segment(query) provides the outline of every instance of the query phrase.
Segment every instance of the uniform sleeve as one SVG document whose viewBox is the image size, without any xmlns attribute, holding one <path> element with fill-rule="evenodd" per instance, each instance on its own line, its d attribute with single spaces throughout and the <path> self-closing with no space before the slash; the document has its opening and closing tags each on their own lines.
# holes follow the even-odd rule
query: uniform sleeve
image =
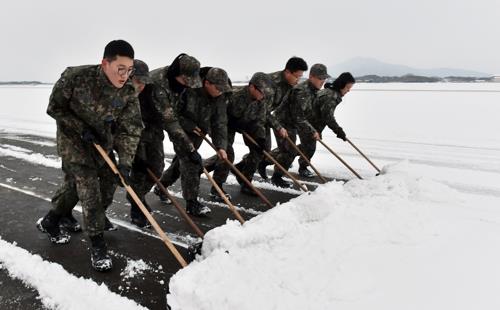
<svg viewBox="0 0 500 310">
<path fill-rule="evenodd" d="M 296 123 L 297 129 L 304 132 L 312 134 L 317 131 L 309 122 L 306 117 L 305 112 L 306 107 L 311 104 L 311 99 L 305 91 L 301 89 L 295 89 L 291 95 L 292 113 L 294 113 L 294 119 Z"/>
<path fill-rule="evenodd" d="M 266 137 L 266 133 L 267 113 L 267 107 L 265 103 L 261 102 L 261 108 L 259 111 L 254 128 L 252 135 L 256 138 L 265 139 Z"/>
<path fill-rule="evenodd" d="M 69 137 L 80 137 L 84 128 L 86 127 L 84 122 L 82 120 L 75 116 L 74 112 L 71 110 L 69 102 L 71 99 L 74 87 L 74 78 L 69 73 L 67 69 L 61 76 L 54 86 L 50 98 L 46 113 L 56 120 L 59 129 L 63 131 L 63 133 Z"/>
<path fill-rule="evenodd" d="M 276 130 L 279 130 L 283 127 L 276 116 L 272 114 L 273 108 L 274 99 L 267 103 L 266 121 L 266 125 Z"/>
<path fill-rule="evenodd" d="M 318 99 L 319 103 L 321 114 L 327 126 L 331 128 L 333 132 L 337 134 L 340 127 L 335 118 L 334 114 L 336 107 L 338 104 L 334 97 L 329 95 L 324 95 L 326 96 L 322 96 Z"/>
<path fill-rule="evenodd" d="M 152 98 L 156 110 L 162 115 L 163 128 L 167 133 L 171 142 L 173 143 L 174 151 L 180 156 L 185 156 L 190 153 L 195 149 L 191 141 L 185 132 L 181 127 L 177 119 L 173 106 L 172 101 L 166 91 L 156 86 Z"/>
<path fill-rule="evenodd" d="M 217 149 L 227 149 L 227 121 L 228 123 L 227 114 L 227 103 L 225 95 L 220 96 L 216 103 L 215 110 L 212 116 L 211 123 L 211 137 Z"/>
<path fill-rule="evenodd" d="M 191 119 L 184 116 L 186 115 L 185 110 L 186 106 L 189 104 L 188 100 L 193 100 L 194 96 L 189 96 L 187 95 L 187 91 L 185 91 L 181 97 L 181 98 L 176 108 L 176 114 L 178 118 L 181 128 L 183 128 L 186 133 L 192 133 L 197 126 L 195 122 Z"/>
<path fill-rule="evenodd" d="M 131 166 L 141 135 L 144 125 L 143 127 L 139 101 L 136 96 L 130 96 L 126 105 L 117 121 L 117 130 L 114 141 L 114 148 L 117 152 L 119 156 L 119 163 L 127 166 Z"/>
</svg>

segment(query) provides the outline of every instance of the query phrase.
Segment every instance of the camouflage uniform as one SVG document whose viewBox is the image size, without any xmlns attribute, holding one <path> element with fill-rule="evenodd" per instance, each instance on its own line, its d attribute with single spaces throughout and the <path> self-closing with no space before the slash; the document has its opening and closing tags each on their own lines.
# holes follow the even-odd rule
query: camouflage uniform
<svg viewBox="0 0 500 310">
<path fill-rule="evenodd" d="M 318 90 L 307 80 L 294 88 L 290 93 L 287 100 L 281 104 L 275 113 L 276 116 L 288 131 L 290 139 L 295 143 L 297 134 L 299 135 L 301 143 L 299 146 L 300 150 L 310 159 L 314 153 L 316 146 L 316 142 L 312 136 L 316 130 L 309 121 L 312 115 L 317 99 Z M 289 169 L 293 161 L 298 154 L 296 150 L 288 143 L 283 143 L 280 145 L 281 149 L 275 159 L 286 169 Z M 281 175 L 284 173 L 275 167 L 274 174 Z M 299 162 L 301 166 L 307 166 L 304 160 L 300 157 Z"/>
<path fill-rule="evenodd" d="M 142 119 L 144 126 L 137 149 L 132 167 L 130 179 L 130 184 L 143 203 L 145 202 L 145 196 L 151 189 L 154 184 L 154 180 L 149 175 L 147 171 L 148 167 L 157 177 L 163 172 L 164 166 L 164 152 L 163 145 L 164 135 L 163 131 L 164 127 L 164 121 L 162 117 L 162 112 L 156 109 L 153 99 L 154 86 L 151 84 L 147 84 L 142 92 L 138 96 L 140 104 Z M 141 214 L 139 209 L 132 209 L 131 213 L 133 217 L 135 212 Z M 133 207 L 137 207 L 133 201 L 129 199 Z"/>
<path fill-rule="evenodd" d="M 187 134 L 195 149 L 199 148 L 204 139 L 192 132 L 197 127 L 204 133 L 208 133 L 217 149 L 226 149 L 227 141 L 227 126 L 226 105 L 225 96 L 220 96 L 213 99 L 208 93 L 203 87 L 194 89 L 186 89 L 176 108 L 180 124 L 183 129 Z M 198 196 L 200 179 L 200 167 L 187 160 L 187 164 L 183 166 L 181 157 L 176 155 L 168 169 L 164 173 L 161 180 L 163 184 L 168 186 L 174 183 L 182 175 L 181 180 L 184 200 L 196 200 Z"/>
<path fill-rule="evenodd" d="M 265 99 L 261 101 L 252 99 L 249 90 L 249 86 L 246 86 L 232 93 L 227 108 L 228 125 L 227 154 L 230 161 L 234 161 L 234 150 L 232 146 L 236 132 L 246 132 L 256 140 L 265 140 L 265 129 L 267 118 L 267 106 Z M 253 176 L 258 164 L 262 158 L 262 152 L 251 142 L 244 139 L 245 144 L 249 147 L 250 152 L 244 156 L 242 161 L 235 165 L 247 179 L 252 180 Z M 205 161 L 205 166 L 209 171 L 215 169 L 213 177 L 218 184 L 222 184 L 226 181 L 230 168 L 228 165 L 218 160 L 217 156 L 213 156 Z M 272 95 L 271 82 L 263 73 L 256 73 L 252 79 L 256 83 L 266 96 Z M 254 79 L 257 75 L 259 79 Z"/>
<path fill-rule="evenodd" d="M 268 74 L 273 82 L 274 82 L 273 89 L 274 94 L 272 98 L 268 103 L 268 121 L 266 131 L 266 150 L 271 150 L 272 145 L 272 141 L 270 131 L 270 127 L 274 128 L 274 133 L 275 137 L 278 147 L 271 152 L 271 156 L 276 157 L 278 154 L 280 145 L 288 144 L 287 140 L 278 135 L 277 131 L 284 127 L 280 124 L 280 120 L 272 113 L 277 109 L 286 98 L 288 94 L 294 87 L 288 83 L 284 75 L 284 71 L 278 71 L 273 73 Z M 264 159 L 266 165 L 273 164 L 268 159 Z"/>
<path fill-rule="evenodd" d="M 342 102 L 342 95 L 337 91 L 333 90 L 329 88 L 324 88 L 318 92 L 317 99 L 317 103 L 314 107 L 311 117 L 309 121 L 316 131 L 321 134 L 323 130 L 326 126 L 330 127 L 335 134 L 338 134 L 340 130 L 342 130 L 341 126 L 337 122 L 334 115 L 336 107 Z"/>
<path fill-rule="evenodd" d="M 92 144 L 85 142 L 82 138 L 82 134 L 86 131 L 92 132 L 100 142 L 101 146 L 114 158 L 112 150 L 117 150 L 120 165 L 131 166 L 143 126 L 141 120 L 138 101 L 133 87 L 129 82 L 120 89 L 116 88 L 110 83 L 99 65 L 91 65 L 69 68 L 64 71 L 61 77 L 54 86 L 46 112 L 57 121 L 57 144 L 58 152 L 62 159 L 65 176 L 65 182 L 53 197 L 53 210 L 55 214 L 64 215 L 69 213 L 79 199 L 82 204 L 84 223 L 90 237 L 98 235 L 103 232 L 105 216 L 104 211 L 106 206 L 111 204 L 116 185 L 116 178 Z"/>
</svg>

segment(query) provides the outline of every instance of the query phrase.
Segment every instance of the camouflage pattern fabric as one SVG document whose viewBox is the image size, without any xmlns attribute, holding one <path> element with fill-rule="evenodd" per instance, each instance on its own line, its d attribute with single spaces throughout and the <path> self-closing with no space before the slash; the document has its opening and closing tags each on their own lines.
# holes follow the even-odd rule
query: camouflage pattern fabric
<svg viewBox="0 0 500 310">
<path fill-rule="evenodd" d="M 334 115 L 336 107 L 342 102 L 342 97 L 340 93 L 336 91 L 329 88 L 324 88 L 318 92 L 318 96 L 317 103 L 311 118 L 311 123 L 316 129 L 320 134 L 326 126 L 330 127 L 335 134 L 337 134 L 340 128 L 341 128 L 337 122 Z"/>
<path fill-rule="evenodd" d="M 130 184 L 140 199 L 144 202 L 145 196 L 151 189 L 154 184 L 154 180 L 152 180 L 147 171 L 148 167 L 159 179 L 163 171 L 164 167 L 164 153 L 163 142 L 164 138 L 162 113 L 156 109 L 151 95 L 153 90 L 153 85 L 148 84 L 139 95 L 139 99 L 141 111 L 142 119 L 145 127 L 142 133 L 132 167 L 130 179 Z M 131 205 L 137 207 L 132 200 Z"/>
<path fill-rule="evenodd" d="M 265 101 L 253 100 L 250 95 L 248 85 L 233 92 L 230 96 L 229 103 L 227 108 L 228 126 L 228 140 L 226 152 L 230 161 L 234 162 L 234 151 L 232 146 L 236 132 L 246 132 L 255 139 L 264 139 L 266 122 L 267 108 Z M 251 181 L 258 164 L 262 158 L 262 154 L 256 151 L 254 145 L 248 141 L 244 143 L 249 147 L 250 152 L 244 156 L 241 162 L 237 164 L 244 175 Z M 226 181 L 230 168 L 226 163 L 213 156 L 204 162 L 205 167 L 210 171 L 214 170 L 214 179 L 217 183 L 222 184 Z"/>
<path fill-rule="evenodd" d="M 296 129 L 301 141 L 299 147 L 310 160 L 316 149 L 316 142 L 312 135 L 318 130 L 308 121 L 313 119 L 314 110 L 317 100 L 318 91 L 309 81 L 305 81 L 294 88 L 289 94 L 287 100 L 283 102 L 277 110 L 276 115 L 289 131 Z M 284 141 L 280 141 L 278 144 L 282 148 L 278 150 L 273 150 L 272 154 L 277 154 L 276 159 L 285 169 L 289 169 L 294 159 L 299 154 L 292 148 L 288 147 Z M 299 163 L 302 167 L 306 167 L 307 163 L 300 157 Z M 281 174 L 281 173 L 275 166 L 275 173 Z"/>
<path fill-rule="evenodd" d="M 181 96 L 171 90 L 168 82 L 167 75 L 168 66 L 151 71 L 150 75 L 153 82 L 152 90 L 150 94 L 155 110 L 161 115 L 161 120 L 163 128 L 168 134 L 170 140 L 173 144 L 175 153 L 185 156 L 193 151 L 194 147 L 186 134 L 180 125 L 175 110 Z"/>
<path fill-rule="evenodd" d="M 127 166 L 131 165 L 143 126 L 141 119 L 138 101 L 133 87 L 129 82 L 120 89 L 115 88 L 108 80 L 98 65 L 67 68 L 54 86 L 46 112 L 57 121 L 57 140 L 58 152 L 62 159 L 65 176 L 64 183 L 54 196 L 52 206 L 55 213 L 65 215 L 71 210 L 79 199 L 83 208 L 84 224 L 90 237 L 102 233 L 104 226 L 105 208 L 111 204 L 116 187 L 116 179 L 114 175 L 92 145 L 82 139 L 82 133 L 86 130 L 93 133 L 114 160 L 112 149 L 116 151 L 119 157 L 119 163 Z"/>
<path fill-rule="evenodd" d="M 227 118 L 226 114 L 227 106 L 227 96 L 223 95 L 213 99 L 202 87 L 195 89 L 187 89 L 182 96 L 177 106 L 177 113 L 181 126 L 187 134 L 195 148 L 198 149 L 204 140 L 192 132 L 196 127 L 200 128 L 204 133 L 208 133 L 217 149 L 226 149 L 227 145 Z M 190 161 L 188 157 L 177 154 L 172 161 L 171 164 L 161 177 L 162 185 L 169 186 L 176 182 L 180 175 L 184 200 L 196 200 L 199 192 L 200 172 L 202 167 L 199 166 Z"/>
</svg>

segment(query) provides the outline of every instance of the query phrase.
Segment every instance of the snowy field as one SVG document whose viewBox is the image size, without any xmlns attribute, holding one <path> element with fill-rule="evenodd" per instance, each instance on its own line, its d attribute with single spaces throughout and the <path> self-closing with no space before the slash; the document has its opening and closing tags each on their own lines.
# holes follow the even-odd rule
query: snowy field
<svg viewBox="0 0 500 310">
<path fill-rule="evenodd" d="M 314 193 L 301 196 L 256 217 L 241 227 L 235 220 L 206 234 L 202 256 L 171 278 L 168 300 L 173 309 L 496 309 L 500 308 L 500 252 L 496 247 L 500 241 L 500 123 L 500 84 L 357 84 L 337 109 L 337 119 L 351 140 L 384 171 L 375 178 L 375 170 L 349 145 L 339 140 L 327 129 L 323 140 L 348 162 L 365 180 L 358 180 L 319 144 L 312 162 L 325 176 L 351 179 L 348 183 L 334 182 L 320 186 Z M 45 113 L 51 86 L 0 86 L 0 131 L 26 133 L 55 137 L 55 123 Z M 29 271 L 35 258 L 24 252 L 26 264 L 16 265 L 9 258 L 20 254 L 20 247 L 0 241 L 0 268 L 7 268 L 13 277 L 19 277 L 37 289 L 41 296 L 49 300 L 47 307 L 64 308 L 64 298 L 53 295 Z M 102 308 L 114 309 L 118 297 L 100 289 L 100 294 L 111 294 L 103 299 Z M 22 151 L 0 145 L 0 153 L 28 160 Z M 69 286 L 76 279 L 60 270 L 57 274 L 57 282 Z M 246 152 L 241 140 L 236 140 L 237 158 Z M 208 157 L 214 152 L 204 145 L 201 153 Z M 173 148 L 166 142 L 167 153 Z M 88 283 L 81 282 L 80 287 L 88 287 Z"/>
</svg>

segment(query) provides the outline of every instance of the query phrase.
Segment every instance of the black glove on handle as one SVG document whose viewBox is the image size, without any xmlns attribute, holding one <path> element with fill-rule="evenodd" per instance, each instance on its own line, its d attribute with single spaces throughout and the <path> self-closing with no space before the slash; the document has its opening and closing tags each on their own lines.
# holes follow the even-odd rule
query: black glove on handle
<svg viewBox="0 0 500 310">
<path fill-rule="evenodd" d="M 345 141 L 346 141 L 347 138 L 345 133 L 343 129 L 341 128 L 339 128 L 337 132 L 337 137 L 342 140 Z"/>
<path fill-rule="evenodd" d="M 131 168 L 132 167 L 121 164 L 118 164 L 117 167 L 118 171 L 123 178 L 126 184 L 129 185 L 130 183 L 130 176 Z M 118 174 L 116 176 L 118 184 L 118 185 L 123 187 L 123 185 Z"/>
</svg>

